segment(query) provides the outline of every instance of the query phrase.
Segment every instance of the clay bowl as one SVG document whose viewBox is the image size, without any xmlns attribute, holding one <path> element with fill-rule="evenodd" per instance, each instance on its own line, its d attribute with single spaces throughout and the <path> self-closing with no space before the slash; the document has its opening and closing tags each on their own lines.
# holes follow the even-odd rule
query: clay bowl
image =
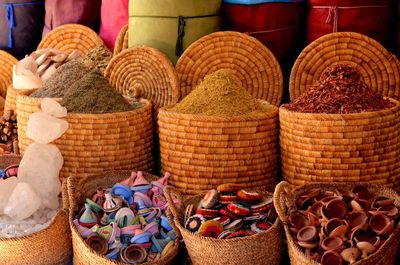
<svg viewBox="0 0 400 265">
<path fill-rule="evenodd" d="M 350 202 L 351 209 L 352 207 L 352 212 L 366 212 L 366 208 L 364 208 L 363 204 L 357 199 L 355 199 Z M 369 210 L 369 207 L 368 208 Z"/>
<path fill-rule="evenodd" d="M 372 203 L 372 207 L 377 208 L 382 206 L 393 205 L 395 200 L 393 199 L 388 198 L 383 196 L 379 196 L 375 198 Z"/>
<path fill-rule="evenodd" d="M 326 224 L 324 228 L 325 230 L 325 235 L 327 235 L 327 236 L 336 228 L 342 225 L 344 225 L 347 223 L 341 219 L 337 218 L 332 218 L 334 219 L 330 219 Z"/>
<path fill-rule="evenodd" d="M 318 242 L 306 242 L 298 241 L 298 245 L 304 248 L 305 248 L 305 254 L 309 256 L 311 255 L 312 248 L 313 249 L 314 249 L 318 247 Z"/>
<path fill-rule="evenodd" d="M 108 251 L 108 244 L 107 240 L 100 236 L 94 235 L 95 236 L 90 236 L 90 237 L 86 239 L 86 243 L 95 251 L 97 252 L 101 255 L 106 255 L 106 254 Z"/>
<path fill-rule="evenodd" d="M 324 206 L 322 202 L 318 201 L 320 202 L 316 202 L 311 206 L 312 207 L 308 209 L 308 213 L 309 212 L 313 214 L 319 218 L 323 217 L 322 216 L 322 210 L 323 206 Z"/>
<path fill-rule="evenodd" d="M 394 229 L 394 220 L 390 221 L 390 220 L 386 215 L 382 214 L 376 214 L 371 217 L 369 223 L 371 229 L 376 233 L 381 236 L 385 236 L 388 235 L 392 233 Z"/>
<path fill-rule="evenodd" d="M 328 202 L 322 210 L 322 216 L 328 220 L 329 220 L 333 218 L 337 218 L 342 219 L 348 214 L 348 208 L 346 203 L 341 199 L 334 199 Z"/>
<path fill-rule="evenodd" d="M 342 259 L 351 264 L 355 263 L 357 261 L 361 254 L 360 250 L 357 248 L 351 247 L 353 248 L 348 248 L 344 249 L 341 253 Z"/>
<path fill-rule="evenodd" d="M 147 256 L 147 252 L 146 251 L 142 246 L 135 245 L 131 245 L 121 251 L 120 256 L 121 260 L 129 264 L 138 264 L 142 263 L 146 260 Z"/>
<path fill-rule="evenodd" d="M 308 216 L 300 212 L 295 212 L 289 216 L 288 220 L 291 225 L 298 230 L 302 229 L 304 227 L 309 225 L 309 221 Z"/>
<path fill-rule="evenodd" d="M 339 198 L 341 198 L 336 195 L 334 195 L 328 196 L 327 195 L 321 199 L 320 202 L 325 206 L 331 201 Z"/>
<path fill-rule="evenodd" d="M 368 217 L 366 213 L 359 211 L 361 212 L 353 212 L 349 214 L 348 218 L 348 222 L 350 230 L 354 230 L 356 228 L 361 227 L 367 224 L 368 220 Z"/>
<path fill-rule="evenodd" d="M 376 250 L 376 248 L 371 243 L 364 241 L 357 243 L 357 247 L 361 252 L 362 253 L 361 258 L 365 258 L 369 255 L 375 252 Z"/>
<path fill-rule="evenodd" d="M 385 213 L 389 218 L 396 219 L 398 217 L 399 213 L 399 209 L 394 205 L 386 205 L 378 208 L 378 212 L 385 212 Z"/>
<path fill-rule="evenodd" d="M 340 249 L 343 245 L 343 241 L 341 238 L 337 237 L 326 237 L 322 242 L 321 246 L 325 251 L 329 251 L 331 250 L 336 251 Z"/>
<path fill-rule="evenodd" d="M 342 197 L 345 202 L 349 202 L 355 198 L 355 194 L 351 191 L 348 190 L 336 189 L 336 193 L 340 196 Z"/>
<path fill-rule="evenodd" d="M 321 264 L 324 265 L 341 265 L 343 264 L 343 260 L 341 256 L 337 253 L 333 251 L 328 251 L 324 253 L 321 259 Z"/>
<path fill-rule="evenodd" d="M 310 227 L 311 226 L 318 226 L 320 223 L 320 221 L 319 217 L 310 212 L 307 212 L 307 215 Z"/>
<path fill-rule="evenodd" d="M 352 193 L 355 194 L 358 199 L 368 200 L 372 200 L 373 198 L 373 196 L 366 187 L 362 186 L 357 186 L 352 189 Z"/>
<path fill-rule="evenodd" d="M 312 226 L 306 226 L 304 227 L 298 231 L 297 236 L 297 240 L 303 242 L 312 242 L 317 238 L 318 234 L 316 227 Z"/>
</svg>

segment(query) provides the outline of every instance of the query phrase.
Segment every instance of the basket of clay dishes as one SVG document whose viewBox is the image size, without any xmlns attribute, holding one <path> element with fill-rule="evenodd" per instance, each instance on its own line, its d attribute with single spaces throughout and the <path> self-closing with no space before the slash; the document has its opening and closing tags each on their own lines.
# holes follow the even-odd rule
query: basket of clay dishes
<svg viewBox="0 0 400 265">
<path fill-rule="evenodd" d="M 399 154 L 400 146 L 400 103 L 394 99 L 386 98 L 366 85 L 357 69 L 348 65 L 335 64 L 326 69 L 319 81 L 290 103 L 280 107 L 280 141 L 283 175 L 284 179 L 292 184 L 301 185 L 312 182 L 364 182 L 394 186 L 398 186 L 400 182 L 400 158 Z"/>
<path fill-rule="evenodd" d="M 281 182 L 276 188 L 274 195 L 274 203 L 278 214 L 284 225 L 291 264 L 298 265 L 336 264 L 383 265 L 394 265 L 400 242 L 400 231 L 399 218 L 400 198 L 393 190 L 380 185 L 367 184 L 361 183 L 355 184 L 333 183 L 329 184 L 325 183 L 310 184 L 300 187 L 296 187 L 286 182 Z"/>
<path fill-rule="evenodd" d="M 18 167 L 21 157 L 16 155 L 9 154 L 0 156 L 0 171 L 2 176 L 0 180 L 0 232 L 0 263 L 13 265 L 28 264 L 43 265 L 68 264 L 72 257 L 72 247 L 68 222 L 67 212 L 68 204 L 64 204 L 62 209 L 56 213 L 53 211 L 47 213 L 40 211 L 36 212 L 33 217 L 22 216 L 26 213 L 27 209 L 21 209 L 12 213 L 8 210 L 16 206 L 17 197 L 23 200 L 30 200 L 29 194 L 25 190 L 18 186 L 17 173 L 18 175 Z M 12 217 L 6 217 L 5 212 L 12 215 Z M 15 217 L 19 221 L 12 221 Z M 11 188 L 13 190 L 10 195 Z"/>
<path fill-rule="evenodd" d="M 169 176 L 168 174 L 161 178 L 142 172 L 120 171 L 109 171 L 100 175 L 83 178 L 70 177 L 67 181 L 70 206 L 70 214 L 69 218 L 72 235 L 74 255 L 74 264 L 88 265 L 93 264 L 155 264 L 174 264 L 174 260 L 179 250 L 179 240 L 167 216 L 168 203 L 164 195 L 164 189 L 167 184 Z M 175 198 L 173 203 L 180 207 L 180 202 Z"/>
<path fill-rule="evenodd" d="M 274 208 L 271 194 L 267 192 L 242 189 L 243 185 L 226 183 L 201 195 L 186 197 L 182 208 L 170 207 L 174 222 L 185 243 L 190 258 L 193 264 L 203 264 L 207 265 L 216 264 L 220 265 L 225 264 L 239 265 L 252 264 L 264 264 L 275 265 L 281 264 L 281 258 L 284 249 L 282 235 L 282 227 Z M 166 196 L 169 201 L 182 197 L 177 190 L 169 186 L 166 190 Z"/>
<path fill-rule="evenodd" d="M 203 193 L 220 184 L 227 183 L 238 183 L 248 188 L 258 187 L 263 188 L 271 187 L 277 182 L 278 170 L 278 109 L 267 102 L 255 99 L 240 85 L 240 81 L 228 70 L 220 70 L 207 76 L 204 81 L 178 104 L 160 109 L 158 120 L 162 169 L 171 173 L 171 184 L 184 194 L 194 194 Z"/>
</svg>

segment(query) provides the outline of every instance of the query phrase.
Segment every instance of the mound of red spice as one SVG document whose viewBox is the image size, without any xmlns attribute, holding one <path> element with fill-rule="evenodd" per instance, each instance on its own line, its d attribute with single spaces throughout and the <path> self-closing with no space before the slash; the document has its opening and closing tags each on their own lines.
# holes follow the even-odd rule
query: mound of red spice
<svg viewBox="0 0 400 265">
<path fill-rule="evenodd" d="M 318 82 L 307 90 L 299 97 L 289 104 L 285 105 L 285 108 L 292 111 L 306 113 L 324 113 L 335 114 L 358 113 L 364 112 L 377 111 L 393 107 L 395 104 L 389 100 L 384 98 L 375 92 L 365 84 L 359 72 L 354 68 L 347 65 L 339 64 L 331 67 L 325 70 Z"/>
</svg>

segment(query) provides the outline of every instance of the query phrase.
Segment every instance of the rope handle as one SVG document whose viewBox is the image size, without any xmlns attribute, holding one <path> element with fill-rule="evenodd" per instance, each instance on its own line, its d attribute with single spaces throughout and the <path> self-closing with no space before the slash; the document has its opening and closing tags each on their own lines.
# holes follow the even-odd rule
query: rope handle
<svg viewBox="0 0 400 265">
<path fill-rule="evenodd" d="M 182 236 L 179 228 L 180 224 L 179 222 L 180 217 L 180 213 L 176 206 L 174 202 L 173 196 L 179 200 L 181 204 L 181 208 L 183 207 L 183 203 L 184 201 L 182 196 L 181 193 L 171 186 L 166 186 L 164 190 L 164 193 L 168 202 L 168 207 L 167 214 L 171 214 L 173 216 L 171 216 L 173 220 L 173 224 L 171 224 L 179 237 L 182 238 Z"/>
<path fill-rule="evenodd" d="M 285 181 L 282 181 L 276 186 L 273 197 L 273 202 L 277 213 L 282 222 L 286 222 L 286 215 L 287 211 L 289 208 L 287 204 L 287 197 L 290 196 L 290 195 L 294 188 L 294 186 Z"/>
</svg>

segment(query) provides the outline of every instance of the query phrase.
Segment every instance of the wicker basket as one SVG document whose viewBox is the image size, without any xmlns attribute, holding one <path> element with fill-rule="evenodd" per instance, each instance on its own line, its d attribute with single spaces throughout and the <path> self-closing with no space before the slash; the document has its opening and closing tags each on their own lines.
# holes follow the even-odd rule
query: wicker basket
<svg viewBox="0 0 400 265">
<path fill-rule="evenodd" d="M 256 39 L 245 34 L 237 32 L 225 31 L 227 32 L 216 32 L 201 38 L 188 47 L 178 61 L 176 67 L 181 85 L 181 93 L 183 98 L 190 93 L 194 87 L 201 83 L 205 76 L 221 69 L 230 69 L 242 83 L 243 87 L 247 89 L 255 98 L 265 100 L 274 105 L 279 106 L 283 91 L 283 82 L 281 69 L 277 61 L 272 52 Z"/>
<path fill-rule="evenodd" d="M 379 111 L 353 114 L 327 114 L 301 113 L 288 111 L 284 106 L 280 108 L 280 141 L 283 176 L 290 184 L 301 185 L 312 182 L 367 182 L 395 186 L 400 185 L 400 174 L 399 170 L 400 162 L 400 102 L 393 100 L 396 104 L 393 108 Z"/>
<path fill-rule="evenodd" d="M 0 238 L 0 264 L 19 265 L 43 265 L 68 264 L 72 257 L 71 233 L 68 224 L 67 209 L 68 205 L 64 205 L 64 209 L 59 211 L 54 219 L 49 226 L 45 229 L 36 233 L 24 237 L 5 239 L 7 238 Z M 11 155 L 0 155 L 0 167 L 4 168 L 10 165 L 17 164 L 21 161 L 21 156 Z"/>
<path fill-rule="evenodd" d="M 36 91 L 36 89 L 30 90 L 20 89 L 16 89 L 11 85 L 9 86 L 8 86 L 6 99 L 4 109 L 5 111 L 9 110 L 16 111 L 16 99 L 17 95 L 28 95 Z"/>
<path fill-rule="evenodd" d="M 126 25 L 122 27 L 117 37 L 114 48 L 114 57 L 122 51 L 128 48 L 128 25 Z"/>
<path fill-rule="evenodd" d="M 193 265 L 251 265 L 255 264 L 260 265 L 277 265 L 281 264 L 281 260 L 284 249 L 282 234 L 282 225 L 278 218 L 269 230 L 251 236 L 226 240 L 203 237 L 190 232 L 183 227 L 184 207 L 190 203 L 195 205 L 200 202 L 204 195 L 196 195 L 198 196 L 186 197 L 183 209 L 176 209 L 174 206 L 169 208 L 174 220 L 174 222 L 185 243 L 189 255 Z M 182 198 L 179 192 L 171 187 L 167 187 L 165 192 L 168 202 L 172 201 L 171 194 L 174 194 L 177 198 Z"/>
<path fill-rule="evenodd" d="M 0 96 L 4 98 L 6 97 L 7 91 L 8 86 L 12 84 L 12 79 L 13 65 L 17 63 L 19 61 L 18 60 L 8 53 L 4 51 L 0 50 Z"/>
<path fill-rule="evenodd" d="M 126 178 L 130 175 L 131 171 L 113 171 L 109 172 L 105 172 L 98 176 L 82 177 L 81 178 L 71 177 L 67 179 L 68 195 L 70 206 L 70 214 L 69 216 L 70 226 L 72 233 L 74 264 L 81 265 L 96 265 L 101 264 L 105 265 L 126 264 L 117 261 L 113 261 L 105 257 L 100 255 L 91 249 L 80 236 L 73 223 L 75 213 L 78 209 L 79 204 L 83 202 L 88 197 L 94 194 L 99 187 L 109 187 L 118 182 Z M 156 262 L 141 263 L 144 265 L 170 265 L 174 264 L 174 260 L 179 251 L 179 243 L 177 243 L 170 254 Z M 144 174 L 145 178 L 150 181 L 158 180 L 158 177 L 145 173 Z"/>
<path fill-rule="evenodd" d="M 274 199 L 274 204 L 277 212 L 284 225 L 288 247 L 290 262 L 293 265 L 320 265 L 320 263 L 315 262 L 305 255 L 295 243 L 290 233 L 287 225 L 288 211 L 297 209 L 295 204 L 299 195 L 307 190 L 315 188 L 326 190 L 344 189 L 353 187 L 361 184 L 347 184 L 341 183 L 329 184 L 321 183 L 311 184 L 296 188 L 286 182 L 282 182 L 275 188 Z M 400 243 L 400 224 L 398 224 L 393 233 L 376 252 L 367 258 L 353 264 L 362 265 L 394 265 Z M 392 190 L 385 187 L 366 184 L 363 184 L 380 195 L 395 199 L 395 205 L 400 208 L 400 197 Z"/>
<path fill-rule="evenodd" d="M 59 176 L 63 179 L 72 175 L 84 176 L 96 174 L 105 170 L 130 169 L 147 171 L 151 171 L 153 167 L 152 151 L 153 143 L 152 106 L 147 100 L 140 100 L 145 105 L 142 108 L 125 112 L 101 114 L 79 114 L 69 113 L 65 119 L 69 123 L 69 127 L 65 134 L 54 142 L 60 150 L 64 158 L 64 165 Z M 32 141 L 26 137 L 26 132 L 27 124 L 30 114 L 41 111 L 40 106 L 41 99 L 28 96 L 19 95 L 17 98 L 18 131 L 20 152 L 23 153 L 27 147 Z"/>
<path fill-rule="evenodd" d="M 38 45 L 38 49 L 51 48 L 57 49 L 68 53 L 74 50 L 78 50 L 85 54 L 99 45 L 104 43 L 103 42 L 96 32 L 85 26 L 77 24 L 66 24 L 56 28 L 46 35 Z"/>
<path fill-rule="evenodd" d="M 386 97 L 400 99 L 400 63 L 396 56 L 387 51 L 382 45 L 373 39 L 361 34 L 352 32 L 339 32 L 326 35 L 316 40 L 306 47 L 299 56 L 292 69 L 289 87 L 291 100 L 293 100 L 300 96 L 304 91 L 318 80 L 325 69 L 335 64 L 347 64 L 357 69 L 360 73 L 367 85 L 377 92 Z"/>
<path fill-rule="evenodd" d="M 247 188 L 258 187 L 271 188 L 277 183 L 279 166 L 278 157 L 278 110 L 269 113 L 237 117 L 218 117 L 183 114 L 172 112 L 167 108 L 162 108 L 159 113 L 158 120 L 162 168 L 164 172 L 168 172 L 172 174 L 170 181 L 171 185 L 177 188 L 184 194 L 192 194 L 203 193 L 215 186 L 226 182 L 243 183 Z"/>
</svg>

